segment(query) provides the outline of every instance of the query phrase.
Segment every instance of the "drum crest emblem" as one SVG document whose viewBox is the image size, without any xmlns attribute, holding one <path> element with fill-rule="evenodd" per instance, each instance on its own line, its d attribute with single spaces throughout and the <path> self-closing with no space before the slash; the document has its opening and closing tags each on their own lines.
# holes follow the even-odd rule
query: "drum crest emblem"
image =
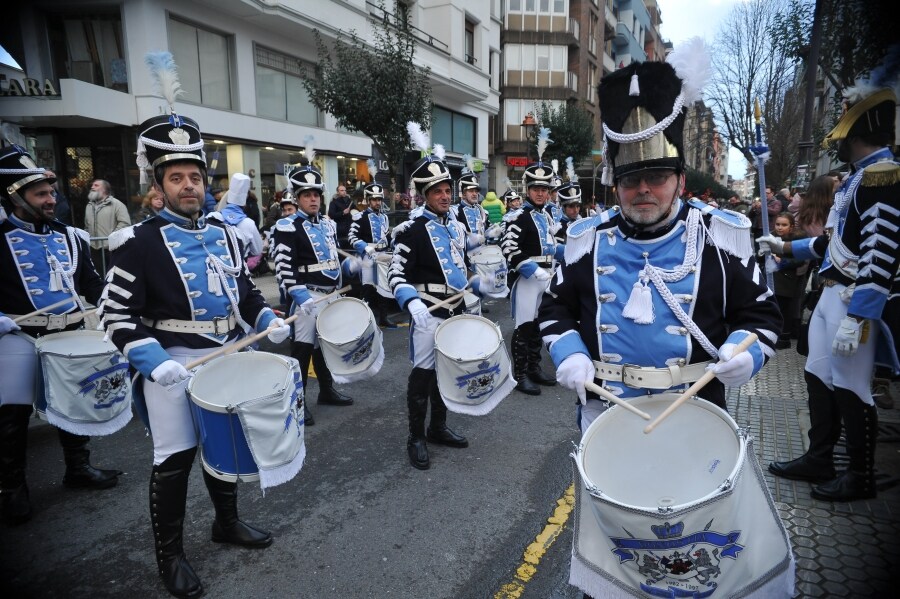
<svg viewBox="0 0 900 599">
<path fill-rule="evenodd" d="M 722 533 L 711 530 L 713 522 L 711 519 L 704 529 L 684 534 L 684 522 L 649 526 L 655 538 L 637 538 L 626 529 L 627 537 L 609 537 L 615 547 L 612 551 L 619 559 L 619 565 L 636 571 L 645 580 L 639 585 L 643 591 L 653 596 L 702 598 L 712 596 L 718 587 L 716 580 L 728 565 L 722 563 L 724 559 L 737 560 L 744 547 L 737 542 L 741 535 L 741 530 Z"/>
<path fill-rule="evenodd" d="M 468 399 L 477 399 L 493 392 L 495 387 L 495 381 L 500 372 L 500 367 L 499 363 L 492 363 L 488 360 L 484 360 L 477 365 L 476 371 L 460 376 L 456 377 L 456 384 L 458 388 L 465 389 L 465 394 Z"/>
<path fill-rule="evenodd" d="M 130 394 L 130 382 L 128 376 L 129 363 L 117 352 L 109 358 L 109 366 L 96 370 L 78 382 L 79 394 L 94 399 L 93 409 L 107 409 L 120 402 L 124 401 Z"/>
<path fill-rule="evenodd" d="M 291 404 L 290 409 L 284 423 L 284 432 L 286 433 L 292 426 L 296 429 L 297 437 L 302 436 L 303 432 L 304 418 L 303 403 L 304 405 L 304 392 L 301 375 L 298 371 L 294 370 L 293 375 L 294 390 L 291 395 Z"/>
<path fill-rule="evenodd" d="M 358 344 L 342 355 L 341 357 L 344 362 L 355 366 L 363 362 L 371 355 L 375 333 L 374 331 L 361 339 Z"/>
</svg>

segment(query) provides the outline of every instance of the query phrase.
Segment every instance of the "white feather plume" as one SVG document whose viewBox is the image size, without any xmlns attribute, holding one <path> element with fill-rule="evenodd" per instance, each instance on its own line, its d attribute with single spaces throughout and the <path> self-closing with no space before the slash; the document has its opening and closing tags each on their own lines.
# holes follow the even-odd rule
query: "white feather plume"
<svg viewBox="0 0 900 599">
<path fill-rule="evenodd" d="M 433 153 L 439 160 L 444 161 L 446 153 L 445 147 L 441 144 L 435 144 L 433 148 Z"/>
<path fill-rule="evenodd" d="M 424 132 L 419 124 L 413 121 L 409 121 L 407 124 L 407 130 L 412 146 L 421 152 L 428 153 L 430 145 L 430 142 L 428 134 Z"/>
<path fill-rule="evenodd" d="M 372 178 L 373 183 L 378 172 L 378 168 L 376 163 L 374 159 L 367 159 L 367 165 L 368 171 Z"/>
<path fill-rule="evenodd" d="M 553 172 L 558 174 L 559 170 L 559 166 L 558 159 L 552 159 L 551 162 L 551 167 L 553 171 Z"/>
<path fill-rule="evenodd" d="M 578 177 L 575 172 L 573 157 L 570 156 L 565 159 L 566 167 L 566 175 L 569 181 L 573 183 L 578 182 Z"/>
<path fill-rule="evenodd" d="M 678 76 L 682 81 L 682 92 L 684 96 L 684 105 L 688 106 L 701 99 L 702 91 L 712 76 L 712 71 L 710 55 L 703 39 L 699 37 L 693 37 L 685 42 L 668 55 L 667 61 L 675 70 Z"/>
<path fill-rule="evenodd" d="M 177 72 L 177 67 L 171 53 L 167 51 L 148 52 L 145 56 L 145 63 L 150 71 L 154 84 L 154 88 L 156 92 L 163 96 L 173 111 L 176 98 L 183 92 L 180 85 Z"/>
<path fill-rule="evenodd" d="M 303 140 L 304 148 L 304 155 L 308 162 L 308 166 L 313 166 L 313 162 L 316 157 L 316 151 L 313 144 L 315 138 L 311 135 L 307 135 Z"/>
<path fill-rule="evenodd" d="M 466 163 L 466 167 L 470 173 L 474 173 L 474 158 L 469 154 L 463 154 L 463 161 Z"/>
<path fill-rule="evenodd" d="M 550 138 L 550 129 L 546 127 L 540 127 L 537 137 L 537 150 L 538 162 L 542 159 L 543 154 L 548 144 L 554 142 Z"/>
</svg>

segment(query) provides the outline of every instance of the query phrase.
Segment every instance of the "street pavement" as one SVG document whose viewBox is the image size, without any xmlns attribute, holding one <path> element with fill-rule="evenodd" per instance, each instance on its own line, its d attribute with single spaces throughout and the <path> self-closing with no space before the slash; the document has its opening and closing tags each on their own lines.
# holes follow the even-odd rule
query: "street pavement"
<svg viewBox="0 0 900 599">
<path fill-rule="evenodd" d="M 514 392 L 490 414 L 480 418 L 450 414 L 449 425 L 469 437 L 469 449 L 431 447 L 432 469 L 418 472 L 408 465 L 405 449 L 406 427 L 407 328 L 384 330 L 385 366 L 374 378 L 341 388 L 357 400 L 352 407 L 316 406 L 317 383 L 312 378 L 306 395 L 317 422 L 306 430 L 307 459 L 297 478 L 262 494 L 256 482 L 240 484 L 241 518 L 273 532 L 275 544 L 257 551 L 213 544 L 208 537 L 213 514 L 197 462 L 190 478 L 184 549 L 211 597 L 414 598 L 576 599 L 582 594 L 567 583 L 574 517 L 570 500 L 573 471 L 569 455 L 578 439 L 573 394 L 557 387 L 546 388 L 539 398 Z M 117 488 L 96 493 L 62 488 L 63 458 L 53 427 L 34 418 L 30 429 L 28 479 L 36 516 L 27 524 L 12 528 L 0 525 L 0 597 L 167 597 L 154 565 L 147 496 L 153 444 L 136 418 L 118 434 L 92 440 L 93 464 L 125 470 Z M 810 498 L 810 485 L 765 476 L 796 553 L 798 597 L 895 597 L 900 539 L 900 411 L 879 409 L 879 441 L 876 461 L 880 487 L 878 499 L 831 505 Z M 793 349 L 780 351 L 753 382 L 728 393 L 729 410 L 739 425 L 752 433 L 759 463 L 797 458 L 804 450 L 809 422 L 801 359 Z M 498 322 L 506 340 L 512 335 L 507 301 L 491 301 L 487 317 Z M 257 283 L 273 305 L 279 301 L 272 276 L 263 276 Z M 274 347 L 264 342 L 259 349 L 288 353 L 288 343 Z M 900 406 L 900 389 L 895 382 L 891 389 Z"/>
</svg>

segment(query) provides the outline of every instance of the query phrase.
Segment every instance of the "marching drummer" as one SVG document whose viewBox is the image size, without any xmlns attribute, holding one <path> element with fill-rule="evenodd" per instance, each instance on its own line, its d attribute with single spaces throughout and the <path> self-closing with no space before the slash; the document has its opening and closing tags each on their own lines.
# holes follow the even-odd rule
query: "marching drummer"
<svg viewBox="0 0 900 599">
<path fill-rule="evenodd" d="M 450 172 L 442 157 L 428 153 L 428 144 L 420 130 L 417 137 L 413 137 L 414 144 L 427 154 L 414 165 L 411 177 L 416 193 L 425 198 L 424 210 L 396 236 L 394 257 L 389 272 L 390 285 L 398 304 L 410 313 L 412 320 L 410 327 L 410 355 L 413 367 L 408 380 L 407 399 L 409 426 L 407 449 L 411 465 L 418 469 L 429 469 L 430 463 L 427 442 L 458 448 L 468 447 L 468 440 L 447 427 L 447 409 L 439 392 L 435 368 L 435 333 L 438 325 L 445 319 L 464 310 L 464 301 L 460 293 L 467 287 L 466 242 L 465 230 L 459 222 L 449 218 L 452 183 Z M 429 312 L 428 306 L 458 295 L 449 305 Z M 431 419 L 426 433 L 425 422 L 429 401 L 431 405 Z"/>
<path fill-rule="evenodd" d="M 249 277 L 235 230 L 222 222 L 206 220 L 202 213 L 207 169 L 201 134 L 196 122 L 174 112 L 174 63 L 169 53 L 154 53 L 146 57 L 162 93 L 170 105 L 170 114 L 147 119 L 139 129 L 137 167 L 152 174 L 154 187 L 164 199 L 164 208 L 157 216 L 115 233 L 110 239 L 111 265 L 101 306 L 103 324 L 109 337 L 144 378 L 135 387 L 135 397 L 142 396 L 154 448 L 150 485 L 150 510 L 158 571 L 168 592 L 178 597 L 195 597 L 203 594 L 203 585 L 184 555 L 182 540 L 188 480 L 197 449 L 197 439 L 186 390 L 189 373 L 184 364 L 233 342 L 246 330 L 269 331 L 269 340 L 276 344 L 286 340 L 291 328 L 275 315 Z M 237 519 L 237 483 L 218 479 L 203 469 L 203 478 L 215 509 L 211 540 L 251 548 L 264 548 L 272 543 L 272 535 Z"/>
<path fill-rule="evenodd" d="M 567 181 L 563 182 L 556 190 L 558 200 L 562 209 L 562 213 L 559 223 L 560 225 L 554 236 L 558 244 L 565 244 L 566 232 L 570 224 L 580 219 L 581 199 L 581 189 L 576 175 L 574 169 L 572 156 L 566 159 L 567 169 Z"/>
<path fill-rule="evenodd" d="M 537 312 L 541 297 L 551 277 L 555 261 L 562 258 L 563 246 L 557 244 L 552 234 L 556 225 L 545 210 L 555 173 L 551 167 L 541 161 L 544 149 L 549 141 L 549 129 L 541 128 L 538 138 L 538 161 L 528 166 L 523 175 L 528 197 L 521 209 L 507 215 L 507 223 L 500 247 L 507 260 L 512 280 L 512 310 L 515 321 L 515 329 L 511 340 L 514 376 L 518 384 L 517 390 L 529 395 L 541 395 L 539 385 L 553 386 L 556 382 L 555 378 L 540 369 L 542 344 L 537 325 Z"/>
<path fill-rule="evenodd" d="M 33 337 L 80 328 L 83 324 L 83 305 L 78 296 L 82 295 L 93 304 L 99 300 L 104 284 L 91 262 L 87 233 L 54 220 L 55 194 L 52 185 L 57 179 L 45 175 L 23 148 L 13 145 L 0 151 L 0 232 L 4 241 L 0 246 L 0 352 L 0 492 L 3 520 L 10 524 L 20 524 L 30 519 L 32 512 L 26 480 L 26 452 L 28 425 L 36 395 L 35 376 L 38 363 Z M 120 470 L 95 469 L 89 462 L 88 437 L 57 428 L 66 466 L 63 485 L 72 488 L 106 489 L 115 486 Z M 43 308 L 42 313 L 16 322 L 17 316 L 24 316 Z"/>
<path fill-rule="evenodd" d="M 383 213 L 384 189 L 380 184 L 373 183 L 365 186 L 364 191 L 367 206 L 365 210 L 354 215 L 349 234 L 349 243 L 362 261 L 360 276 L 363 287 L 364 298 L 377 315 L 378 325 L 387 328 L 398 328 L 387 317 L 392 305 L 396 306 L 394 300 L 381 296 L 377 291 L 376 285 L 377 277 L 377 262 L 391 261 L 389 232 L 390 228 L 387 214 Z M 374 177 L 373 170 L 370 166 L 370 174 Z"/>
<path fill-rule="evenodd" d="M 464 157 L 467 166 L 463 170 L 457 183 L 460 200 L 459 204 L 453 208 L 456 218 L 465 228 L 467 232 L 467 249 L 471 251 L 485 243 L 486 232 L 490 226 L 490 221 L 486 211 L 480 204 L 479 199 L 480 186 L 474 168 L 474 162 L 471 156 L 467 154 Z"/>
<path fill-rule="evenodd" d="M 299 361 L 305 389 L 311 360 L 319 384 L 318 403 L 339 406 L 350 406 L 354 400 L 334 389 L 334 380 L 324 358 L 316 333 L 316 318 L 319 308 L 325 305 L 315 300 L 338 290 L 341 282 L 341 267 L 338 255 L 335 222 L 319 214 L 324 186 L 322 175 L 312 164 L 316 153 L 311 144 L 312 139 L 308 138 L 305 154 L 309 164 L 292 169 L 288 175 L 290 189 L 298 204 L 297 212 L 276 222 L 274 235 L 276 280 L 292 302 L 291 312 L 299 315 L 294 325 L 291 355 Z M 305 421 L 308 426 L 315 422 L 306 405 Z"/>
</svg>

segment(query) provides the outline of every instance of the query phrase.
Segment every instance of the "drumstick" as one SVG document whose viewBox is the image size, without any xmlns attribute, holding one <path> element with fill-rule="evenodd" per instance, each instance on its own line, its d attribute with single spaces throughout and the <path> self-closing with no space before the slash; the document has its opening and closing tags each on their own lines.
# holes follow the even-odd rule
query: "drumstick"
<svg viewBox="0 0 900 599">
<path fill-rule="evenodd" d="M 652 422 L 644 428 L 644 433 L 647 434 L 653 431 L 657 425 L 671 414 L 675 410 L 698 392 L 703 387 L 715 377 L 715 373 L 709 370 L 670 405 Z M 751 345 L 757 341 L 758 337 L 755 333 L 750 333 L 744 340 L 735 347 L 733 352 L 732 357 L 748 349 Z"/>
<path fill-rule="evenodd" d="M 225 346 L 203 357 L 188 363 L 185 367 L 188 371 L 216 357 L 229 354 L 239 350 L 259 340 L 270 333 L 277 326 L 270 326 L 265 330 L 255 334 L 233 344 Z M 351 286 L 348 285 L 329 294 L 314 300 L 314 304 L 320 302 L 350 290 Z M 299 311 L 298 313 L 284 319 L 284 324 L 289 324 L 295 321 L 300 315 Z"/>
<path fill-rule="evenodd" d="M 591 381 L 585 381 L 585 388 L 600 396 L 604 399 L 632 412 L 646 420 L 650 420 L 650 415 L 637 408 L 626 401 L 617 397 Z"/>
<path fill-rule="evenodd" d="M 43 308 L 34 311 L 24 315 L 19 316 L 12 321 L 18 323 L 27 319 L 31 317 L 41 315 L 46 312 L 62 306 L 68 303 L 76 301 L 72 298 L 69 298 L 62 300 Z"/>
<path fill-rule="evenodd" d="M 428 312 L 431 312 L 439 308 L 446 306 L 463 297 L 468 289 L 468 286 L 460 292 L 443 300 L 436 303 L 427 309 Z"/>
</svg>

